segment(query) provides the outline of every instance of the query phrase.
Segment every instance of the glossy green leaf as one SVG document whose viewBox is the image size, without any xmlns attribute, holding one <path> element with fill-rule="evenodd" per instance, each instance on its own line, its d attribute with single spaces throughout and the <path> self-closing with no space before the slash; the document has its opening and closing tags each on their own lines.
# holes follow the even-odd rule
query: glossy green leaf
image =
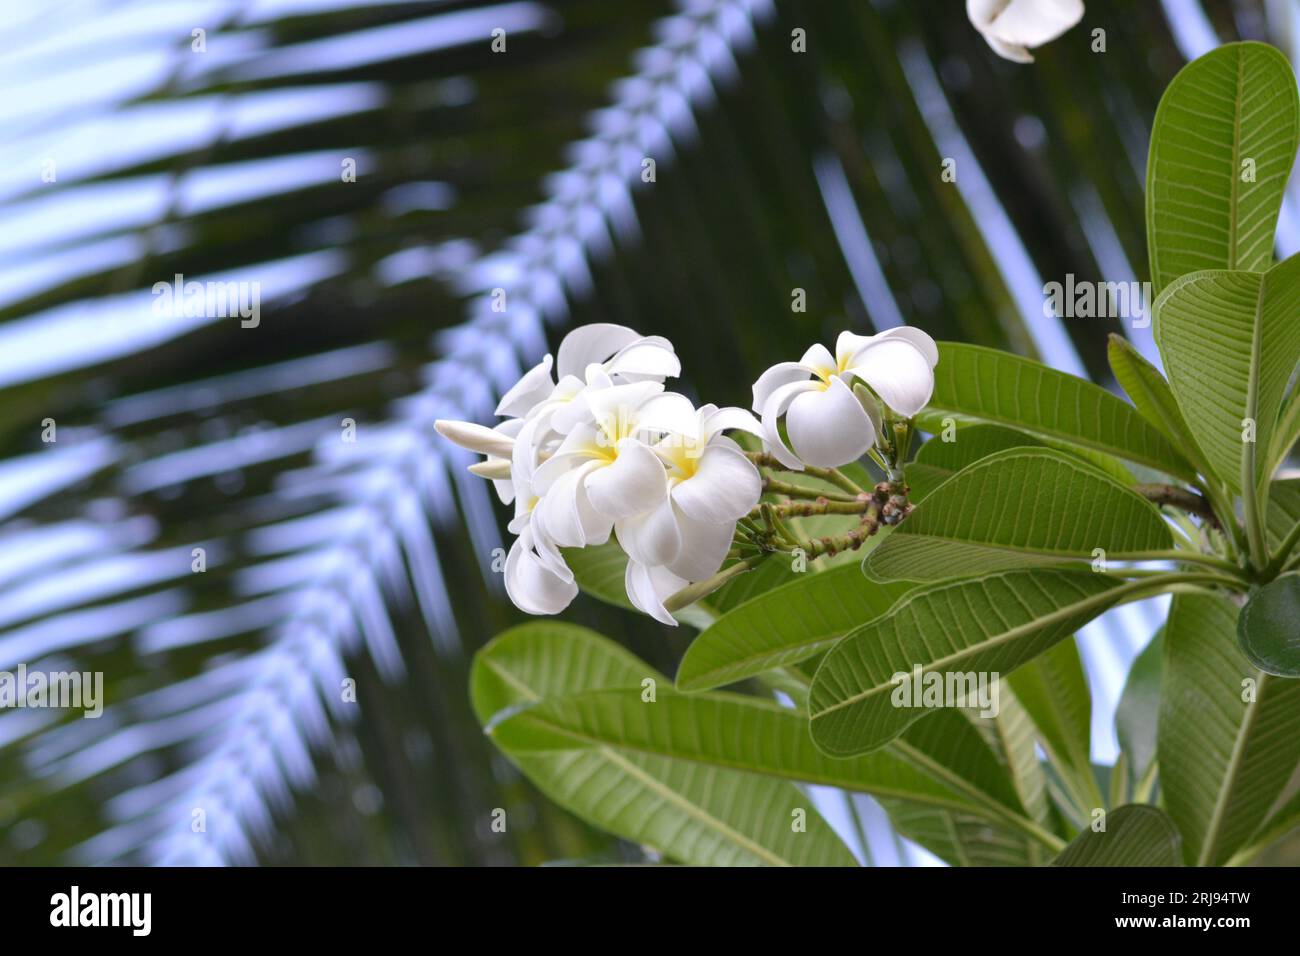
<svg viewBox="0 0 1300 956">
<path fill-rule="evenodd" d="M 1085 828 L 1053 862 L 1052 866 L 1086 867 L 1166 867 L 1180 865 L 1180 834 L 1167 814 L 1152 805 L 1129 804 L 1110 811 L 1105 818 L 1106 830 L 1098 832 Z"/>
<path fill-rule="evenodd" d="M 945 342 L 939 344 L 940 360 L 935 370 L 935 389 L 927 414 L 927 420 L 939 419 L 951 413 L 1027 431 L 1034 435 L 1101 452 L 1185 478 L 1193 477 L 1193 469 L 1163 434 L 1130 405 L 1099 386 L 1022 357 L 979 346 Z"/>
<path fill-rule="evenodd" d="M 926 497 L 867 558 L 864 565 L 870 576 L 882 580 L 932 581 L 1018 567 L 1091 559 L 1100 548 L 1108 559 L 1172 548 L 1172 534 L 1154 506 L 1121 484 L 1073 458 L 1049 449 L 1015 449 L 984 459 L 958 473 Z"/>
<path fill-rule="evenodd" d="M 808 658 L 828 648 L 850 630 L 888 611 L 913 584 L 906 582 L 880 584 L 865 579 L 856 563 L 814 574 L 806 573 L 728 612 L 703 631 L 688 648 L 677 674 L 677 686 L 684 690 L 702 690 L 735 682 L 773 668 L 785 666 Z"/>
<path fill-rule="evenodd" d="M 1153 125 L 1146 181 L 1147 231 L 1152 280 L 1157 295 L 1182 275 L 1200 270 L 1224 268 L 1260 272 L 1271 264 L 1274 234 L 1286 183 L 1295 159 L 1300 128 L 1295 75 L 1285 56 L 1269 45 L 1249 42 L 1224 45 L 1193 61 L 1180 71 L 1163 94 Z"/>
<path fill-rule="evenodd" d="M 828 653 L 815 675 L 810 693 L 809 709 L 813 738 L 826 753 L 843 757 L 880 747 L 930 711 L 923 707 L 907 706 L 901 695 L 916 667 L 921 668 L 921 682 L 984 674 L 1007 675 L 1069 635 L 1122 598 L 1128 589 L 1121 581 L 1104 574 L 1064 569 L 1028 569 L 991 574 L 978 579 L 938 584 L 911 592 L 887 615 L 850 633 Z M 894 677 L 908 674 L 906 683 Z"/>
<path fill-rule="evenodd" d="M 1300 677 L 1300 574 L 1290 573 L 1280 577 L 1252 593 L 1238 618 L 1238 639 L 1240 647 L 1249 661 L 1267 674 L 1288 678 Z"/>
<path fill-rule="evenodd" d="M 648 753 L 626 751 L 577 741 L 569 748 L 551 746 L 516 751 L 503 744 L 504 752 L 551 799 L 587 820 L 622 837 L 655 848 L 669 858 L 698 865 L 852 865 L 853 857 L 812 807 L 807 796 L 789 782 Z M 645 679 L 665 688 L 668 680 L 612 642 L 587 629 L 565 624 L 541 622 L 517 627 L 498 636 L 476 655 L 471 678 L 472 699 L 480 720 L 494 736 L 529 707 L 595 691 L 612 690 L 640 703 Z M 804 831 L 793 825 L 803 820 Z"/>
<path fill-rule="evenodd" d="M 1239 650 L 1236 638 L 1237 608 L 1226 598 L 1183 594 L 1174 597 L 1166 626 L 1158 741 L 1158 756 L 1163 802 L 1184 837 L 1184 860 L 1201 866 L 1225 863 L 1258 827 L 1288 781 L 1300 758 L 1300 682 L 1272 677 L 1255 668 Z"/>
<path fill-rule="evenodd" d="M 1264 273 L 1212 271 L 1186 275 L 1170 284 L 1154 305 L 1154 330 L 1171 386 L 1190 431 L 1216 475 L 1240 494 L 1246 474 L 1256 483 L 1264 472 L 1276 418 L 1288 381 L 1300 356 L 1300 323 L 1295 317 L 1296 302 L 1300 300 L 1300 258 L 1298 254 Z M 1247 441 L 1247 422 L 1254 422 L 1254 437 Z"/>
</svg>

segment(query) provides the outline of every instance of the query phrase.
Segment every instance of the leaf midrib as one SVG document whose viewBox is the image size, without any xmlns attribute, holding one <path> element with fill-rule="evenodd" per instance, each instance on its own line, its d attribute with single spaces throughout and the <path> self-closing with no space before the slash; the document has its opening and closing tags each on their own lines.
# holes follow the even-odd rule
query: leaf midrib
<svg viewBox="0 0 1300 956">
<path fill-rule="evenodd" d="M 972 645 L 968 645 L 955 653 L 933 660 L 922 669 L 926 671 L 946 669 L 948 664 L 959 662 L 973 655 L 1057 623 L 1076 614 L 1085 612 L 1097 604 L 1103 604 L 1112 599 L 1118 599 L 1128 593 L 1150 585 L 1149 581 L 1140 580 L 1116 586 L 1077 603 L 1060 608 L 1048 614 Z M 888 682 L 871 687 L 810 715 L 810 721 L 839 709 L 872 697 L 890 688 L 893 684 Z"/>
</svg>

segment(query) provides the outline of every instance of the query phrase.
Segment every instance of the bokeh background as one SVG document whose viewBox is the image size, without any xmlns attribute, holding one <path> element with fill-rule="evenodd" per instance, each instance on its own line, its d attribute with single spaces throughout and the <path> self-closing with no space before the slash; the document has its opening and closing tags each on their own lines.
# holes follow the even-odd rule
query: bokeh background
<svg viewBox="0 0 1300 956">
<path fill-rule="evenodd" d="M 0 863 L 495 864 L 642 860 L 642 851 L 593 830 L 540 797 L 484 739 L 467 705 L 467 665 L 475 649 L 518 619 L 489 564 L 508 516 L 431 427 L 436 416 L 490 420 L 496 396 L 575 325 L 599 319 L 670 337 L 684 360 L 683 390 L 744 406 L 758 371 L 838 332 L 914 323 L 936 336 L 1008 348 L 1109 385 L 1105 335 L 1120 331 L 1154 359 L 1150 333 L 1110 319 L 1045 319 L 1042 288 L 1049 281 L 1146 279 L 1142 189 L 1150 124 L 1161 91 L 1184 62 L 1224 41 L 1267 38 L 1296 61 L 1300 16 L 1297 0 L 1088 0 L 1084 22 L 1022 67 L 994 57 L 955 0 L 49 0 L 0 10 L 0 669 L 102 670 L 108 705 L 98 721 L 55 710 L 0 711 Z M 1079 635 L 1094 695 L 1094 758 L 1114 760 L 1113 709 L 1129 663 L 1160 623 L 1160 606 L 1134 605 L 1108 615 Z M 175 276 L 261 283 L 261 321 L 156 316 L 150 288 Z M 895 835 L 871 800 L 819 791 L 817 804 L 869 863 L 931 865 L 937 858 Z M 571 612 L 671 673 L 690 635 L 582 598 Z M 1294 183 L 1279 230 L 1279 254 L 1300 251 L 1300 196 Z M 489 290 L 508 289 L 508 311 L 491 312 Z M 508 809 L 508 832 L 490 831 L 496 807 Z M 357 681 L 357 703 L 339 701 L 344 678 Z M 807 313 L 791 312 L 792 289 L 806 289 Z M 206 810 L 207 833 L 190 832 L 194 807 Z M 656 182 L 641 182 L 642 158 L 656 159 Z M 957 182 L 941 181 L 942 160 L 956 160 Z M 194 547 L 206 551 L 207 571 L 191 571 Z M 791 51 L 794 29 L 806 30 L 807 52 Z M 490 50 L 495 28 L 506 30 L 506 52 Z"/>
</svg>

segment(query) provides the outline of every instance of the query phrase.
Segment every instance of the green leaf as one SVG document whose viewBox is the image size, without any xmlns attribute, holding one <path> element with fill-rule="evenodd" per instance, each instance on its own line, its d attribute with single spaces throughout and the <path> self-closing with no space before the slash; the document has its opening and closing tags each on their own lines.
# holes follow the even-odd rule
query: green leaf
<svg viewBox="0 0 1300 956">
<path fill-rule="evenodd" d="M 1023 432 L 995 425 L 979 424 L 958 425 L 953 434 L 953 441 L 943 441 L 941 437 L 934 438 L 922 445 L 915 457 L 913 464 L 923 464 L 954 473 L 994 453 L 1020 447 L 1041 447 L 1043 442 Z"/>
<path fill-rule="evenodd" d="M 1017 567 L 1067 562 L 1090 557 L 1100 548 L 1109 560 L 1173 547 L 1170 530 L 1153 505 L 1113 479 L 1068 456 L 1050 449 L 1016 449 L 975 462 L 929 494 L 863 562 L 868 575 L 883 580 L 931 581 Z"/>
<path fill-rule="evenodd" d="M 882 751 L 849 760 L 827 758 L 812 745 L 803 714 L 770 701 L 730 693 L 682 694 L 659 688 L 654 702 L 643 701 L 640 687 L 595 691 L 553 698 L 513 714 L 491 727 L 494 740 L 506 751 L 517 755 L 604 747 L 627 756 L 646 755 L 892 797 L 898 797 L 940 807 L 972 811 L 977 805 L 926 775 L 891 751 Z"/>
<path fill-rule="evenodd" d="M 913 585 L 909 582 L 878 584 L 865 579 L 856 563 L 813 574 L 805 573 L 796 580 L 773 589 L 723 615 L 696 638 L 686 651 L 677 675 L 678 689 L 696 691 L 729 684 L 777 667 L 782 667 L 811 657 L 828 648 L 850 630 L 888 611 Z"/>
<path fill-rule="evenodd" d="M 1281 546 L 1300 520 L 1300 478 L 1273 481 L 1269 486 L 1268 509 L 1266 519 L 1266 533 L 1271 551 L 1276 552 Z"/>
<path fill-rule="evenodd" d="M 1198 865 L 1218 865 L 1227 861 L 1261 823 L 1300 760 L 1300 682 L 1271 677 L 1251 665 L 1236 644 L 1237 608 L 1227 599 L 1205 595 L 1175 595 L 1166 626 L 1157 750 L 1164 804 L 1184 837 L 1184 859 Z"/>
<path fill-rule="evenodd" d="M 1257 484 L 1266 466 L 1278 408 L 1300 355 L 1300 324 L 1295 317 L 1295 302 L 1300 299 L 1300 258 L 1297 254 L 1265 273 L 1218 271 L 1189 274 L 1170 284 L 1154 305 L 1154 331 L 1173 392 L 1199 448 L 1217 476 L 1240 494 L 1247 479 Z M 1253 441 L 1242 440 L 1246 420 L 1255 422 Z"/>
<path fill-rule="evenodd" d="M 1052 812 L 1048 797 L 1046 777 L 1037 753 L 1036 728 L 1028 712 L 1021 704 L 1007 680 L 1003 678 L 1000 689 L 998 714 L 984 719 L 969 709 L 966 714 L 976 728 L 982 733 L 1008 773 L 1021 805 L 1032 819 L 1044 824 L 1051 820 Z M 933 720 L 919 722 L 915 727 L 924 727 Z"/>
<path fill-rule="evenodd" d="M 1265 673 L 1286 678 L 1300 677 L 1300 574 L 1292 573 L 1283 575 L 1252 593 L 1238 620 L 1238 642 L 1248 660 Z"/>
<path fill-rule="evenodd" d="M 810 805 L 808 797 L 788 782 L 656 755 L 576 743 L 572 748 L 546 747 L 518 751 L 502 746 L 507 755 L 551 799 L 583 818 L 626 839 L 655 848 L 671 859 L 698 865 L 853 865 L 852 855 Z M 646 678 L 666 687 L 666 679 L 612 642 L 587 629 L 558 623 L 541 622 L 517 627 L 498 636 L 476 655 L 471 676 L 472 700 L 479 719 L 493 736 L 537 703 L 600 690 L 613 690 L 639 702 Z M 807 829 L 800 833 L 791 824 L 803 818 Z"/>
<path fill-rule="evenodd" d="M 1163 434 L 1126 402 L 1097 385 L 1018 356 L 979 346 L 945 342 L 939 344 L 940 360 L 935 370 L 935 390 L 925 416 L 928 423 L 949 415 L 964 416 L 1021 429 L 1037 436 L 1100 452 L 1190 480 L 1195 471 Z"/>
<path fill-rule="evenodd" d="M 1180 865 L 1180 834 L 1169 816 L 1154 806 L 1130 804 L 1109 812 L 1106 817 L 1106 831 L 1097 832 L 1085 828 L 1053 862 L 1052 866 L 1087 867 L 1164 867 Z"/>
<path fill-rule="evenodd" d="M 1041 846 L 1013 829 L 999 825 L 985 816 L 937 809 L 918 804 L 883 798 L 880 802 L 887 812 L 896 832 L 926 849 L 953 866 L 974 867 L 996 866 L 1013 867 L 1036 865 L 1045 851 Z"/>
<path fill-rule="evenodd" d="M 1249 42 L 1223 45 L 1189 64 L 1178 73 L 1163 95 L 1153 125 L 1146 181 L 1146 218 L 1152 281 L 1157 295 L 1179 277 L 1199 270 L 1221 268 L 1260 272 L 1272 263 L 1274 234 L 1286 183 L 1295 159 L 1300 128 L 1295 77 L 1287 58 L 1272 46 Z M 1253 182 L 1242 167 L 1247 160 L 1253 164 Z"/>
<path fill-rule="evenodd" d="M 1123 753 L 1127 755 L 1131 780 L 1135 784 L 1144 777 L 1156 757 L 1158 717 L 1160 706 L 1160 686 L 1163 663 L 1164 632 L 1162 627 L 1135 660 L 1131 667 L 1116 710 L 1116 735 Z"/>
<path fill-rule="evenodd" d="M 1051 836 L 1049 829 L 1043 826 L 1050 814 L 1043 775 L 1035 754 L 1032 724 L 1008 687 L 1002 682 L 997 716 L 985 718 L 970 710 L 940 710 L 909 727 L 903 736 L 878 752 L 893 752 L 949 782 L 985 808 L 982 813 L 930 806 L 917 802 L 885 798 L 881 800 L 897 830 L 953 865 L 1037 865 L 1047 852 L 1041 835 L 1026 835 L 1026 822 Z"/>
<path fill-rule="evenodd" d="M 905 688 L 895 675 L 910 675 L 919 666 L 922 682 L 974 675 L 1007 675 L 1069 635 L 1121 599 L 1133 586 L 1107 575 L 1078 570 L 1032 569 L 995 573 L 978 579 L 943 583 L 912 591 L 885 616 L 850 633 L 828 653 L 814 678 L 808 702 L 813 739 L 828 755 L 849 756 L 882 746 L 931 710 L 894 703 Z"/>
<path fill-rule="evenodd" d="M 1065 639 L 1006 678 L 1015 695 L 1032 719 L 1044 749 L 1081 808 L 1087 809 L 1103 804 L 1096 786 L 1090 752 L 1091 728 L 1091 699 L 1087 680 L 1076 644 Z"/>
<path fill-rule="evenodd" d="M 1280 413 L 1270 446 L 1267 462 L 1267 472 L 1271 474 L 1286 460 L 1293 448 L 1300 439 L 1300 387 L 1293 389 Z"/>
<path fill-rule="evenodd" d="M 1207 475 L 1212 474 L 1183 417 L 1169 384 L 1159 370 L 1149 362 L 1122 336 L 1110 334 L 1108 345 L 1109 364 L 1117 380 L 1140 413 L 1154 425 L 1180 449 L 1197 470 Z"/>
</svg>

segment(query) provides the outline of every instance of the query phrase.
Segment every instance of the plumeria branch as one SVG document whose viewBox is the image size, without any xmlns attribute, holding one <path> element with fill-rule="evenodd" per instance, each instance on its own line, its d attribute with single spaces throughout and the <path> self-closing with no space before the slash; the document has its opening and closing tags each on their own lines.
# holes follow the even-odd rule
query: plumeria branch
<svg viewBox="0 0 1300 956">
<path fill-rule="evenodd" d="M 747 457 L 758 467 L 807 475 L 835 485 L 851 495 L 855 496 L 864 493 L 863 489 L 837 468 L 822 468 L 805 464 L 801 471 L 790 470 L 770 452 L 747 452 Z"/>
<path fill-rule="evenodd" d="M 1200 518 L 1208 525 L 1223 532 L 1223 526 L 1211 503 L 1204 497 L 1186 489 L 1174 485 L 1157 483 L 1155 484 L 1140 484 L 1133 486 L 1133 490 L 1157 505 L 1174 507 Z"/>
</svg>

